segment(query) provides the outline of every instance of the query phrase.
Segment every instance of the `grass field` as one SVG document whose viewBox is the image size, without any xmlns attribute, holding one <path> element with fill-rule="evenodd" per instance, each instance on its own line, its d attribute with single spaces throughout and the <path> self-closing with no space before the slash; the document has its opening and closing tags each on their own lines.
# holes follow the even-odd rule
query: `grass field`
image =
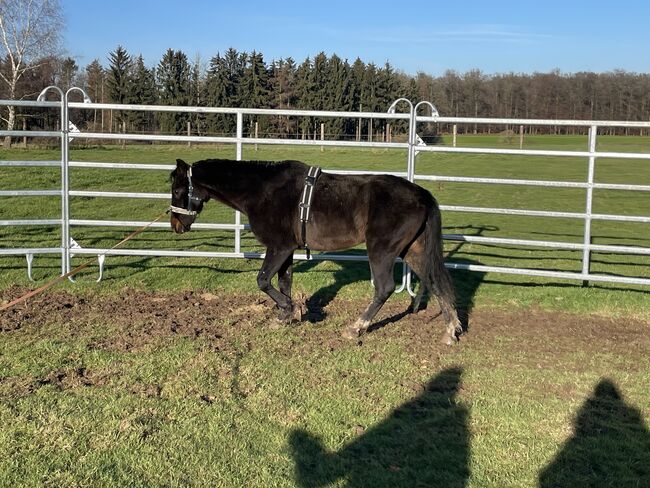
<svg viewBox="0 0 650 488">
<path fill-rule="evenodd" d="M 270 303 L 254 287 L 259 261 L 108 257 L 104 281 L 95 284 L 95 268 L 79 276 L 77 284 L 65 284 L 0 316 L 0 486 L 378 486 L 554 487 L 559 486 L 650 486 L 650 303 L 647 287 L 595 285 L 502 275 L 453 274 L 461 306 L 470 312 L 469 331 L 456 348 L 437 344 L 443 328 L 433 305 L 416 315 L 406 315 L 407 297 L 395 295 L 381 312 L 375 330 L 355 343 L 340 338 L 341 329 L 356 317 L 372 295 L 366 263 L 303 262 L 296 266 L 294 292 L 308 309 L 302 324 L 278 328 Z M 421 154 L 417 173 L 583 181 L 588 167 L 583 159 Z M 584 191 L 438 183 L 428 186 L 442 204 L 583 211 Z M 451 213 L 443 214 L 445 232 L 581 242 L 581 221 Z M 406 156 L 401 151 L 245 147 L 245 159 L 299 159 L 328 168 L 403 170 Z M 452 261 L 579 271 L 581 253 L 455 244 L 445 244 Z M 234 157 L 232 147 L 129 146 L 125 149 L 73 148 L 72 160 L 171 163 L 179 156 L 190 162 L 207 157 Z M 166 173 L 71 169 L 72 189 L 169 191 Z M 150 220 L 166 206 L 163 201 L 73 198 L 72 217 Z M 131 246 L 185 249 L 232 250 L 232 232 L 196 231 L 178 237 L 162 229 L 145 232 Z M 650 246 L 650 229 L 644 224 L 594 223 L 594 243 Z M 597 182 L 650 184 L 648 162 L 602 160 L 597 163 Z M 644 193 L 596 192 L 595 212 L 650 215 L 650 198 Z M 59 216 L 57 198 L 2 198 L 0 219 Z M 1 189 L 58 187 L 59 170 L 0 168 Z M 0 257 L 0 304 L 33 286 L 26 278 L 24 257 Z M 650 259 L 623 255 L 594 254 L 593 271 L 650 277 Z M 59 245 L 55 229 L 0 227 L 0 247 Z M 128 229 L 73 227 L 72 236 L 84 247 L 112 246 Z M 527 148 L 585 149 L 586 137 L 527 137 Z M 649 151 L 650 138 L 600 138 L 600 150 Z M 42 282 L 60 271 L 56 257 L 35 257 L 35 276 Z M 57 159 L 56 151 L 18 150 L 0 152 L 1 159 Z M 199 221 L 233 222 L 233 212 L 211 202 Z M 460 145 L 510 146 L 498 136 L 459 137 Z M 242 245 L 251 250 L 261 249 L 252 236 L 245 233 Z"/>
</svg>

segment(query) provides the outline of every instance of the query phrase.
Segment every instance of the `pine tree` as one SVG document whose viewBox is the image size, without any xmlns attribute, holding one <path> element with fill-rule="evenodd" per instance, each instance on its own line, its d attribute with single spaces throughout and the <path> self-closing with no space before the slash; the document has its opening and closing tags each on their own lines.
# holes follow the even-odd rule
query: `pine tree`
<svg viewBox="0 0 650 488">
<path fill-rule="evenodd" d="M 328 110 L 339 111 L 347 111 L 351 109 L 350 86 L 350 70 L 346 60 L 345 64 L 335 53 L 329 58 L 326 72 L 327 76 L 325 87 L 325 93 L 326 99 L 325 106 Z M 346 130 L 346 120 L 339 118 L 329 118 L 326 123 L 326 130 L 330 133 L 334 133 L 338 138 Z"/>
<path fill-rule="evenodd" d="M 296 70 L 295 63 L 291 57 L 284 60 L 281 59 L 271 63 L 269 83 L 270 87 L 270 100 L 271 108 L 278 109 L 290 109 L 295 106 L 296 100 L 295 84 Z M 287 136 L 295 131 L 295 121 L 287 116 L 271 117 L 271 123 L 273 130 L 277 132 L 279 136 Z"/>
<path fill-rule="evenodd" d="M 200 56 L 197 54 L 194 61 L 191 66 L 189 85 L 189 104 L 193 106 L 205 106 L 205 80 L 204 80 L 202 64 Z M 205 124 L 205 114 L 201 113 L 194 113 L 190 115 L 192 126 L 192 131 L 200 134 L 203 132 Z"/>
<path fill-rule="evenodd" d="M 65 91 L 76 84 L 75 79 L 79 70 L 79 68 L 75 60 L 71 57 L 67 57 L 60 62 L 58 81 L 57 85 Z"/>
<path fill-rule="evenodd" d="M 153 70 L 146 68 L 142 55 L 136 58 L 132 71 L 132 88 L 129 98 L 129 103 L 143 105 L 151 105 L 156 104 L 157 100 L 155 77 Z M 150 112 L 134 111 L 129 114 L 129 122 L 133 128 L 138 131 L 150 131 L 154 129 L 154 114 Z"/>
<path fill-rule="evenodd" d="M 110 64 L 107 79 L 108 96 L 110 101 L 114 103 L 123 104 L 128 103 L 129 95 L 132 88 L 131 80 L 132 58 L 122 46 L 118 46 L 115 51 L 109 53 L 109 60 Z M 124 118 L 124 114 L 120 111 L 116 111 L 114 115 L 113 126 L 121 128 Z"/>
<path fill-rule="evenodd" d="M 104 93 L 106 78 L 106 73 L 99 61 L 100 60 L 94 59 L 86 68 L 86 82 L 85 89 L 93 102 L 104 103 Z M 97 110 L 94 110 L 92 116 L 93 131 L 97 130 L 99 121 L 99 117 L 103 118 Z"/>
<path fill-rule="evenodd" d="M 168 49 L 160 62 L 156 71 L 156 75 L 159 91 L 159 101 L 164 105 L 188 106 L 190 101 L 190 66 L 187 56 L 181 51 L 175 51 Z M 185 132 L 189 114 L 178 112 L 164 112 L 159 114 L 161 129 L 164 133 L 180 134 Z"/>
<path fill-rule="evenodd" d="M 311 109 L 316 105 L 315 94 L 315 86 L 311 61 L 308 56 L 296 70 L 296 95 L 298 108 L 307 110 Z M 299 126 L 303 139 L 307 136 L 313 124 L 307 117 L 300 117 Z"/>
<path fill-rule="evenodd" d="M 242 106 L 250 108 L 267 108 L 270 106 L 269 99 L 269 75 L 261 53 L 253 51 L 248 60 L 241 83 Z M 249 132 L 252 133 L 255 122 L 258 122 L 264 128 L 266 118 L 254 116 L 249 119 Z"/>
<path fill-rule="evenodd" d="M 228 80 L 229 79 L 226 103 L 226 107 L 242 107 L 244 99 L 246 96 L 243 92 L 243 85 L 244 72 L 249 55 L 244 52 L 240 53 L 233 48 L 229 48 L 224 55 L 224 62 Z"/>
<path fill-rule="evenodd" d="M 231 90 L 230 85 L 230 80 L 226 68 L 225 60 L 218 52 L 210 61 L 205 83 L 205 98 L 206 105 L 213 107 L 228 107 L 228 94 Z M 235 125 L 231 117 L 220 114 L 209 114 L 206 118 L 206 127 L 209 132 L 213 134 L 231 133 Z"/>
</svg>

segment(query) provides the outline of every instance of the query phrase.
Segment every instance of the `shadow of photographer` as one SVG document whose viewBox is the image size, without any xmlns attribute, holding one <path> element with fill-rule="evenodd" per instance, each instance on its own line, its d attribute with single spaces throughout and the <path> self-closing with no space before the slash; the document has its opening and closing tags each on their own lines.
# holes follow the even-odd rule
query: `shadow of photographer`
<svg viewBox="0 0 650 488">
<path fill-rule="evenodd" d="M 303 430 L 296 430 L 291 433 L 289 443 L 295 462 L 295 478 L 299 487 L 317 487 L 326 485 L 345 478 L 348 487 L 356 488 L 376 486 L 406 487 L 421 486 L 442 486 L 450 488 L 466 486 L 469 475 L 469 450 L 468 409 L 456 400 L 462 373 L 461 368 L 451 368 L 442 371 L 428 382 L 421 394 L 394 410 L 384 421 L 362 433 L 359 437 L 336 452 L 329 452 L 324 448 L 320 439 Z"/>
<path fill-rule="evenodd" d="M 639 410 L 625 403 L 615 384 L 610 379 L 603 379 L 598 384 L 593 393 L 584 403 L 576 416 L 574 434 L 565 444 L 557 456 L 539 475 L 540 488 L 575 487 L 650 487 L 650 432 L 644 422 Z"/>
</svg>

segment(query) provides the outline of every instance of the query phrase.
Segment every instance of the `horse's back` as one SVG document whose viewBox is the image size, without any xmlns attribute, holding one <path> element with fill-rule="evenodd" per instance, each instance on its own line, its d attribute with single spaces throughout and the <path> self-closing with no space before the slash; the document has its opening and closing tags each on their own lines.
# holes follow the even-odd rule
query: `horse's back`
<svg viewBox="0 0 650 488">
<path fill-rule="evenodd" d="M 432 205 L 433 198 L 428 191 L 402 178 L 390 175 L 342 175 L 323 173 L 319 179 L 314 192 L 314 200 L 312 205 L 313 225 L 309 226 L 309 245 L 316 250 L 329 250 L 349 248 L 366 241 L 369 235 L 390 234 L 400 227 L 405 220 L 416 222 L 415 227 L 420 227 L 418 222 L 423 221 Z"/>
</svg>

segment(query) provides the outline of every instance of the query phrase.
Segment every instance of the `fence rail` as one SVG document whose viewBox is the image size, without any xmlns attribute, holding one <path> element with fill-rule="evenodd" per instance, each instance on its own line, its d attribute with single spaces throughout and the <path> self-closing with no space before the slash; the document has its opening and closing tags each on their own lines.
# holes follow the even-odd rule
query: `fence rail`
<svg viewBox="0 0 650 488">
<path fill-rule="evenodd" d="M 508 119 L 441 117 L 429 102 L 421 102 L 416 105 L 405 99 L 396 100 L 387 113 L 254 109 L 211 107 L 191 107 L 90 103 L 84 92 L 76 87 L 64 94 L 59 89 L 60 102 L 0 100 L 0 106 L 60 108 L 61 114 L 61 131 L 0 131 L 0 136 L 49 138 L 61 140 L 61 161 L 0 161 L 0 167 L 40 167 L 61 168 L 61 187 L 56 189 L 42 189 L 0 190 L 0 198 L 13 197 L 55 196 L 61 199 L 60 219 L 24 219 L 0 220 L 0 226 L 57 226 L 61 228 L 61 243 L 59 247 L 0 248 L 0 255 L 26 255 L 28 264 L 28 274 L 31 280 L 31 264 L 34 254 L 61 254 L 61 274 L 69 272 L 72 253 L 123 256 L 258 258 L 264 254 L 241 251 L 241 234 L 250 228 L 241 222 L 241 214 L 235 212 L 235 223 L 196 223 L 193 228 L 226 230 L 235 233 L 234 249 L 228 252 L 146 249 L 71 248 L 70 226 L 115 227 L 137 227 L 148 223 L 135 220 L 118 220 L 78 219 L 70 217 L 69 198 L 83 197 L 100 198 L 127 198 L 169 200 L 167 193 L 77 190 L 69 188 L 69 168 L 120 170 L 170 171 L 174 166 L 166 164 L 139 164 L 71 161 L 69 157 L 69 139 L 134 141 L 230 144 L 236 146 L 236 159 L 242 159 L 243 145 L 277 145 L 397 149 L 405 152 L 403 171 L 330 170 L 340 174 L 393 174 L 415 182 L 419 181 L 577 189 L 585 191 L 585 211 L 577 212 L 452 205 L 441 205 L 442 211 L 515 216 L 577 219 L 585 222 L 582 243 L 455 234 L 445 234 L 444 238 L 450 241 L 488 245 L 582 251 L 582 272 L 547 270 L 449 262 L 445 264 L 452 269 L 587 281 L 650 285 L 649 278 L 590 273 L 591 252 L 650 255 L 650 247 L 595 244 L 591 242 L 592 221 L 650 223 L 650 216 L 603 214 L 593 212 L 594 190 L 649 192 L 650 185 L 594 182 L 596 160 L 605 158 L 650 160 L 650 153 L 596 151 L 598 128 L 617 127 L 650 128 L 650 122 L 557 120 L 553 119 Z M 417 145 L 416 126 L 422 123 L 585 127 L 589 130 L 588 147 L 583 151 L 433 146 Z M 572 181 L 433 175 L 417 173 L 417 156 L 422 153 L 474 154 L 586 159 L 588 171 L 586 181 Z M 124 133 L 82 132 L 69 133 L 68 128 L 69 109 L 228 114 L 236 118 L 235 136 L 164 135 Z M 281 138 L 243 137 L 243 117 L 260 115 L 331 118 L 400 120 L 408 122 L 408 142 L 349 141 Z M 313 259 L 350 260 L 367 260 L 367 256 L 323 253 L 311 255 Z M 406 289 L 413 295 L 410 273 L 405 273 L 399 291 Z M 68 102 L 68 96 L 74 91 L 81 91 L 86 103 Z M 417 115 L 422 104 L 428 105 L 433 113 L 429 116 Z M 408 108 L 407 113 L 398 113 L 396 108 L 400 104 Z M 166 223 L 155 223 L 152 227 L 159 228 L 168 227 Z M 305 255 L 297 254 L 296 259 L 306 259 Z"/>
</svg>

